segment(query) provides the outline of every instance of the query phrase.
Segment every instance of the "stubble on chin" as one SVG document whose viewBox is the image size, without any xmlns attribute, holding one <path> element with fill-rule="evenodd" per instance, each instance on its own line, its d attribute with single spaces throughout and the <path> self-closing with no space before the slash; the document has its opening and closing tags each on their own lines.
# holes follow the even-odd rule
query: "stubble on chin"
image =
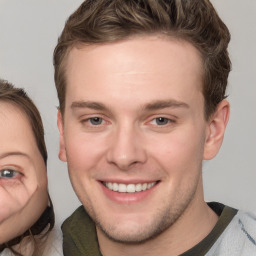
<svg viewBox="0 0 256 256">
<path fill-rule="evenodd" d="M 126 232 L 120 228 L 118 223 L 111 224 L 107 223 L 102 223 L 101 218 L 91 209 L 87 209 L 90 216 L 96 225 L 96 229 L 98 234 L 100 233 L 107 238 L 113 242 L 127 244 L 142 244 L 157 237 L 162 233 L 173 226 L 173 224 L 177 222 L 181 217 L 189 205 L 192 200 L 194 196 L 195 192 L 186 200 L 182 203 L 175 207 L 170 206 L 164 209 L 158 209 L 155 214 L 151 217 L 151 221 L 145 225 L 138 228 L 132 232 Z"/>
</svg>

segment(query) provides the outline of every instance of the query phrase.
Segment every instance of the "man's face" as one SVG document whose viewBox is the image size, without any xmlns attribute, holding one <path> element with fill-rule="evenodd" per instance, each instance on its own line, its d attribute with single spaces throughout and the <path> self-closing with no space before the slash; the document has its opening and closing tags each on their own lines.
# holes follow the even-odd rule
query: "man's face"
<svg viewBox="0 0 256 256">
<path fill-rule="evenodd" d="M 90 215 L 97 224 L 97 232 L 103 232 L 114 240 L 130 242 L 139 242 L 154 236 L 167 229 L 190 208 L 196 207 L 203 202 L 201 175 L 201 169 L 208 126 L 204 118 L 204 99 L 202 93 L 202 65 L 200 55 L 192 45 L 183 41 L 148 36 L 110 44 L 72 48 L 67 60 L 66 75 L 67 80 L 66 103 L 63 126 L 59 115 L 59 126 L 61 134 L 60 145 L 60 158 L 68 163 L 70 178 L 76 193 Z"/>
</svg>

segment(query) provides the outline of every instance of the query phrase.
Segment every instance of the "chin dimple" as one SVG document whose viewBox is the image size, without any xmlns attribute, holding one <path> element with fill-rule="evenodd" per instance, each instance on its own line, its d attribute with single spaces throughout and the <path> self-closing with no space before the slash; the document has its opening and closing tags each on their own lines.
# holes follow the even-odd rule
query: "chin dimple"
<svg viewBox="0 0 256 256">
<path fill-rule="evenodd" d="M 107 182 L 103 182 L 103 185 L 109 189 L 116 192 L 123 193 L 134 193 L 144 191 L 149 189 L 156 185 L 156 182 L 148 183 L 129 184 L 115 183 Z"/>
</svg>

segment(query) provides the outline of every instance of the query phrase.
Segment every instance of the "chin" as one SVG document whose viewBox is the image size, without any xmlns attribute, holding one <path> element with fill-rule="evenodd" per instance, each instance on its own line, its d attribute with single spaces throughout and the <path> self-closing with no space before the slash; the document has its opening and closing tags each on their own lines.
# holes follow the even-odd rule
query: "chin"
<svg viewBox="0 0 256 256">
<path fill-rule="evenodd" d="M 164 231 L 172 226 L 178 216 L 171 216 L 170 214 L 166 214 L 161 216 L 152 216 L 146 220 L 144 214 L 144 219 L 137 220 L 132 221 L 124 220 L 123 223 L 113 220 L 111 224 L 108 220 L 105 220 L 105 223 L 100 222 L 97 218 L 94 218 L 97 227 L 97 231 L 101 233 L 105 236 L 111 240 L 115 242 L 130 244 L 139 244 L 156 237 Z"/>
</svg>

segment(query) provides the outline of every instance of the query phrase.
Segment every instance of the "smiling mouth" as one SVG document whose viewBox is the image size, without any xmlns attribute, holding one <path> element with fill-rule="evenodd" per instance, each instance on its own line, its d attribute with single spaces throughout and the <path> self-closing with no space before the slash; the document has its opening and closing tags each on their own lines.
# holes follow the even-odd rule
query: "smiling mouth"
<svg viewBox="0 0 256 256">
<path fill-rule="evenodd" d="M 147 183 L 129 184 L 116 183 L 106 182 L 102 182 L 103 185 L 110 190 L 115 192 L 124 193 L 133 193 L 145 191 L 155 186 L 158 182 L 156 180 L 155 182 Z"/>
</svg>

